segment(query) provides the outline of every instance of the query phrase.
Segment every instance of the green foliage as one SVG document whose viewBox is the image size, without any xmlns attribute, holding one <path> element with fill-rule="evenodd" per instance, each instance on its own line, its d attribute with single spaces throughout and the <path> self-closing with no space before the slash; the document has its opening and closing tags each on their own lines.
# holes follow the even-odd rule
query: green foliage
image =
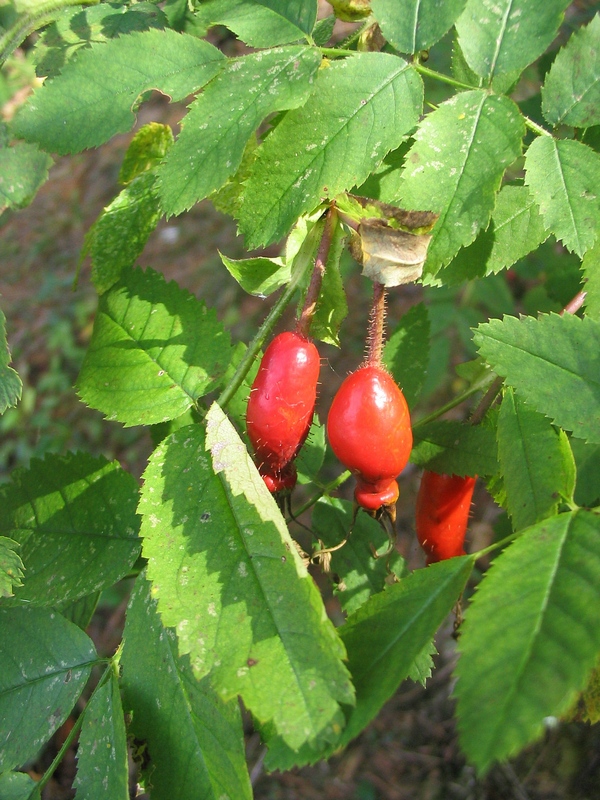
<svg viewBox="0 0 600 800">
<path fill-rule="evenodd" d="M 29 2 L 0 11 L 0 59 L 38 24 L 48 26 L 27 44 L 27 63 L 47 78 L 0 131 L 0 210 L 8 220 L 45 182 L 53 153 L 77 153 L 133 128 L 139 106 L 153 90 L 190 105 L 176 136 L 167 124 L 145 124 L 132 137 L 119 174 L 120 190 L 87 233 L 82 258 L 89 254 L 99 306 L 86 352 L 77 344 L 78 392 L 84 403 L 125 426 L 148 426 L 153 447 L 142 486 L 116 463 L 80 452 L 35 459 L 0 487 L 0 713 L 3 724 L 0 797 L 38 799 L 50 773 L 36 786 L 18 769 L 35 756 L 81 697 L 78 797 L 128 796 L 128 746 L 152 800 L 251 798 L 239 698 L 267 749 L 266 769 L 284 769 L 325 759 L 362 731 L 405 678 L 425 682 L 433 671 L 434 636 L 461 596 L 477 558 L 506 547 L 467 597 L 456 692 L 458 725 L 465 755 L 481 773 L 539 737 L 545 717 L 582 712 L 595 719 L 593 667 L 598 664 L 600 581 L 600 292 L 599 17 L 575 30 L 561 50 L 553 46 L 567 0 L 385 0 L 333 6 L 339 18 L 355 13 L 366 22 L 339 45 L 333 32 L 334 15 L 316 24 L 317 0 L 183 0 L 95 3 L 89 8 L 58 0 L 49 12 L 32 14 Z M 314 340 L 343 348 L 365 324 L 364 285 L 345 246 L 360 260 L 372 239 L 389 240 L 416 211 L 438 221 L 418 234 L 427 245 L 423 291 L 407 286 L 383 352 L 384 363 L 404 391 L 415 422 L 412 464 L 446 474 L 480 475 L 507 513 L 502 543 L 410 573 L 388 536 L 386 512 L 377 520 L 347 502 L 349 473 L 338 474 L 317 413 L 296 461 L 300 496 L 271 496 L 247 450 L 245 414 L 260 355 L 287 307 Z M 134 266 L 162 215 L 180 214 L 204 199 L 237 220 L 248 250 L 287 238 L 282 248 L 214 261 L 214 286 L 264 297 L 279 292 L 257 334 L 232 344 L 227 326 L 241 322 L 239 308 L 219 305 L 223 320 L 201 300 L 156 272 Z M 85 631 L 102 594 L 128 576 L 137 576 L 126 614 L 124 639 L 94 690 L 84 688 L 98 657 Z M 0 413 L 21 396 L 0 313 Z M 404 548 L 413 519 L 402 488 L 399 514 Z M 330 579 L 338 606 L 329 620 L 319 587 Z M 2 430 L 36 418 L 18 412 L 2 417 Z M 330 386 L 324 384 L 317 409 L 324 420 Z M 319 382 L 330 382 L 324 362 Z"/>
<path fill-rule="evenodd" d="M 467 755 L 480 770 L 488 769 L 493 760 L 506 758 L 542 734 L 544 717 L 563 714 L 573 703 L 576 693 L 584 688 L 588 674 L 595 663 L 600 646 L 600 627 L 597 613 L 600 575 L 600 516 L 581 511 L 556 516 L 529 529 L 496 560 L 466 613 L 459 645 L 461 656 L 456 672 L 460 739 Z"/>
<path fill-rule="evenodd" d="M 225 703 L 211 687 L 208 677 L 197 682 L 187 660 L 178 658 L 176 633 L 163 627 L 150 592 L 150 584 L 140 574 L 131 597 L 127 615 L 122 659 L 125 708 L 132 713 L 132 732 L 139 741 L 147 742 L 150 761 L 148 771 L 154 798 L 170 798 L 175 786 L 180 800 L 190 800 L 199 796 L 215 800 L 225 795 L 242 800 L 252 797 L 245 763 L 241 717 L 237 701 Z"/>
</svg>

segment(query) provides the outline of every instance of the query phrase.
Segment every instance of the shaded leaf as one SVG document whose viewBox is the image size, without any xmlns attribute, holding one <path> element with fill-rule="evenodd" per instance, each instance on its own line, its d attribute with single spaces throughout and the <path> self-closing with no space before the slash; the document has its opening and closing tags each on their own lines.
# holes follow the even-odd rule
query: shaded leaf
<svg viewBox="0 0 600 800">
<path fill-rule="evenodd" d="M 496 76 L 523 69 L 538 58 L 553 40 L 562 21 L 564 9 L 570 4 L 568 0 L 468 0 L 466 7 L 456 24 L 460 46 L 468 65 L 479 75 L 490 81 Z"/>
<path fill-rule="evenodd" d="M 40 796 L 38 790 L 36 793 L 36 783 L 28 774 L 20 772 L 7 772 L 0 775 L 0 797 L 3 800 L 37 800 Z"/>
<path fill-rule="evenodd" d="M 587 251 L 583 259 L 582 266 L 582 271 L 585 278 L 584 290 L 586 291 L 585 306 L 585 311 L 586 315 L 600 322 L 600 240 L 592 249 Z"/>
<path fill-rule="evenodd" d="M 400 387 L 410 408 L 414 406 L 419 398 L 424 384 L 429 360 L 430 342 L 430 326 L 427 308 L 423 303 L 418 303 L 411 308 L 403 316 L 384 346 L 383 357 L 384 364 Z"/>
<path fill-rule="evenodd" d="M 495 209 L 492 214 L 492 226 L 490 231 L 493 237 L 490 252 L 485 263 L 485 273 L 489 275 L 511 266 L 536 248 L 547 239 L 548 235 L 539 207 L 527 187 L 506 185 L 498 193 Z"/>
<path fill-rule="evenodd" d="M 440 215 L 434 230 L 425 267 L 425 278 L 432 276 L 462 248 L 473 241 L 479 229 L 487 226 L 504 171 L 520 154 L 524 124 L 516 106 L 509 98 L 490 95 L 486 91 L 476 90 L 457 94 L 425 117 L 415 136 L 415 142 L 408 153 L 402 179 L 399 202 L 403 207 L 434 211 Z"/>
<path fill-rule="evenodd" d="M 87 595 L 77 600 L 57 604 L 53 607 L 71 622 L 83 630 L 86 630 L 92 619 L 101 595 L 100 590 L 89 595 Z"/>
<path fill-rule="evenodd" d="M 277 257 L 273 258 L 261 257 L 233 260 L 223 254 L 219 253 L 222 262 L 232 276 L 247 293 L 259 296 L 268 296 L 287 283 L 291 277 L 291 265 L 284 262 L 282 258 Z"/>
<path fill-rule="evenodd" d="M 584 128 L 600 124 L 600 16 L 596 15 L 588 25 L 581 28 L 572 35 L 565 47 L 560 50 L 546 76 L 542 90 L 542 111 L 547 121 L 554 125 L 563 124 Z"/>
<path fill-rule="evenodd" d="M 138 556 L 140 548 L 138 536 L 139 520 L 135 510 L 138 498 L 138 486 L 133 476 L 121 469 L 118 463 L 80 453 L 63 456 L 49 454 L 43 460 L 32 459 L 29 469 L 18 469 L 12 472 L 12 481 L 0 487 L 0 532 L 20 543 L 20 554 L 26 569 L 23 585 L 15 590 L 15 599 L 1 601 L 5 604 L 27 603 L 34 605 L 51 606 L 80 598 L 112 585 L 126 574 Z"/>
<path fill-rule="evenodd" d="M 474 331 L 474 340 L 481 354 L 497 373 L 505 377 L 507 383 L 515 388 L 524 400 L 536 410 L 547 416 L 556 424 L 581 438 L 600 444 L 600 323 L 588 318 L 581 319 L 573 315 L 560 316 L 549 314 L 536 319 L 529 317 L 519 319 L 508 317 L 479 325 Z"/>
<path fill-rule="evenodd" d="M 410 459 L 412 463 L 437 473 L 462 476 L 492 475 L 498 470 L 497 451 L 494 432 L 486 427 L 451 421 L 438 420 L 424 425 L 416 425 L 413 430 L 414 444 Z"/>
<path fill-rule="evenodd" d="M 600 444 L 588 444 L 572 436 L 570 443 L 577 469 L 576 484 L 574 498 L 578 505 L 590 508 L 600 504 Z"/>
<path fill-rule="evenodd" d="M 571 501 L 575 485 L 575 464 L 568 440 L 564 432 L 554 428 L 548 419 L 527 405 L 509 388 L 505 392 L 499 414 L 497 431 L 499 456 L 507 509 L 512 521 L 513 530 L 518 531 L 555 514 L 563 501 Z"/>
<path fill-rule="evenodd" d="M 27 608 L 0 608 L 0 716 L 3 726 L 0 736 L 0 770 L 5 771 L 24 764 L 36 755 L 42 746 L 66 719 L 89 678 L 96 656 L 92 641 L 78 628 L 56 613 L 45 609 Z"/>
<path fill-rule="evenodd" d="M 110 678 L 96 690 L 86 707 L 77 750 L 77 772 L 74 782 L 77 800 L 95 800 L 99 797 L 105 796 L 115 800 L 129 800 L 129 781 L 127 739 L 119 689 L 119 682 L 115 673 L 111 670 Z"/>
<path fill-rule="evenodd" d="M 340 262 L 346 242 L 346 235 L 342 226 L 337 224 L 334 229 L 328 254 L 316 309 L 310 324 L 310 333 L 314 338 L 326 343 L 339 347 L 339 329 L 348 313 L 348 306 L 343 282 L 340 272 Z"/>
<path fill-rule="evenodd" d="M 60 75 L 44 83 L 18 112 L 13 122 L 14 131 L 24 139 L 35 142 L 48 151 L 63 154 L 73 153 L 102 144 L 116 134 L 130 130 L 135 121 L 134 107 L 138 97 L 148 89 L 157 89 L 176 101 L 199 89 L 216 75 L 225 62 L 225 57 L 213 46 L 192 36 L 167 30 L 149 30 L 124 36 L 86 48 L 71 62 L 66 65 Z"/>
<path fill-rule="evenodd" d="M 600 215 L 600 194 L 597 189 L 600 184 L 600 156 L 587 146 L 575 140 L 555 140 L 549 136 L 539 136 L 528 148 L 525 163 L 525 180 L 539 206 L 547 228 L 572 251 L 581 257 L 594 243 L 598 236 L 598 219 Z"/>
<path fill-rule="evenodd" d="M 250 54 L 230 61 L 194 102 L 183 122 L 182 131 L 159 171 L 160 192 L 162 207 L 167 214 L 178 214 L 223 186 L 226 181 L 240 166 L 247 142 L 266 116 L 276 111 L 295 108 L 304 103 L 312 87 L 313 78 L 322 60 L 317 48 L 301 47 L 287 47 Z"/>
<path fill-rule="evenodd" d="M 466 0 L 371 0 L 371 9 L 385 37 L 399 52 L 412 54 L 428 48 L 442 38 L 463 11 Z"/>
<path fill-rule="evenodd" d="M 493 761 L 505 759 L 541 735 L 545 716 L 561 716 L 573 703 L 576 693 L 582 690 L 600 649 L 600 619 L 597 613 L 600 599 L 600 516 L 587 512 L 560 514 L 529 529 L 495 560 L 466 612 L 458 647 L 461 655 L 456 671 L 458 678 L 456 687 L 458 724 L 461 743 L 468 757 L 480 771 L 485 771 Z"/>
<path fill-rule="evenodd" d="M 237 700 L 225 703 L 211 687 L 208 679 L 196 680 L 187 660 L 178 658 L 175 631 L 163 627 L 156 609 L 156 601 L 152 599 L 150 583 L 141 575 L 137 579 L 128 607 L 122 656 L 124 705 L 132 714 L 131 729 L 136 738 L 148 743 L 149 769 L 153 796 L 158 800 L 172 797 L 173 787 L 177 787 L 177 800 L 195 800 L 199 797 L 208 800 L 218 800 L 222 797 L 243 800 L 252 798 L 246 766 L 241 716 Z"/>
<path fill-rule="evenodd" d="M 306 742 L 331 741 L 339 732 L 343 718 L 337 702 L 352 703 L 352 690 L 342 661 L 344 651 L 334 629 L 326 617 L 319 592 L 304 569 L 276 505 L 227 418 L 214 404 L 207 417 L 208 430 L 206 444 L 201 426 L 190 426 L 169 437 L 157 448 L 146 471 L 140 509 L 143 516 L 144 552 L 163 624 L 177 629 L 180 655 L 189 653 L 191 665 L 198 679 L 210 673 L 211 683 L 225 700 L 240 695 L 246 706 L 263 723 L 272 720 L 279 734 L 294 749 Z"/>
<path fill-rule="evenodd" d="M 164 157 L 172 145 L 174 140 L 172 130 L 168 125 L 152 122 L 141 127 L 133 137 L 124 156 L 119 175 L 119 182 L 126 185 L 145 172 L 154 168 Z"/>
<path fill-rule="evenodd" d="M 78 392 L 85 403 L 105 413 L 109 419 L 118 420 L 127 426 L 156 423 L 177 418 L 193 405 L 197 399 L 216 387 L 224 374 L 230 355 L 229 336 L 216 318 L 216 313 L 174 282 L 166 283 L 162 275 L 151 270 L 143 271 L 136 269 L 125 274 L 122 279 L 100 298 L 92 338 L 77 381 Z"/>
<path fill-rule="evenodd" d="M 23 586 L 22 580 L 24 572 L 24 567 L 20 556 L 17 551 L 20 549 L 19 543 L 7 537 L 0 536 L 0 597 L 12 597 L 14 593 L 12 588 Z"/>
<path fill-rule="evenodd" d="M 365 179 L 388 151 L 398 146 L 407 132 L 416 124 L 422 105 L 422 82 L 416 72 L 400 58 L 380 53 L 362 53 L 333 63 L 318 72 L 314 91 L 302 108 L 288 112 L 259 149 L 240 206 L 240 229 L 246 235 L 248 249 L 277 240 L 287 233 L 298 216 L 314 207 L 325 197 L 333 197 Z"/>
<path fill-rule="evenodd" d="M 20 143 L 9 146 L 0 142 L 0 212 L 7 208 L 17 209 L 26 206 L 31 202 L 38 190 L 48 177 L 48 171 L 53 162 L 50 156 L 40 151 L 36 145 Z"/>
<path fill-rule="evenodd" d="M 11 359 L 10 353 L 7 342 L 5 323 L 5 316 L 0 309 L 0 414 L 4 413 L 8 407 L 12 407 L 16 406 L 21 397 L 22 391 L 22 382 L 17 372 L 9 366 Z"/>
<path fill-rule="evenodd" d="M 205 26 L 219 24 L 227 27 L 239 36 L 246 44 L 257 48 L 270 47 L 296 41 L 311 32 L 316 21 L 317 5 L 316 0 L 293 0 L 282 3 L 277 0 L 211 0 L 201 4 L 196 14 L 198 21 Z"/>
<path fill-rule="evenodd" d="M 301 484 L 313 483 L 317 477 L 323 463 L 326 449 L 325 430 L 325 425 L 320 423 L 319 416 L 315 415 L 309 431 L 308 437 L 302 447 L 299 454 L 295 460 L 298 476 L 298 483 Z"/>
</svg>

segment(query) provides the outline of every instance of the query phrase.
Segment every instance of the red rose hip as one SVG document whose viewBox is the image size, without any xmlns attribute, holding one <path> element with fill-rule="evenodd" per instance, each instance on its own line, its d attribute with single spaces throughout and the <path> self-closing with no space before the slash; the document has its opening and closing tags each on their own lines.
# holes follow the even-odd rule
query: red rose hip
<svg viewBox="0 0 600 800">
<path fill-rule="evenodd" d="M 419 543 L 427 555 L 427 564 L 466 554 L 463 547 L 476 477 L 440 474 L 427 470 L 423 474 L 416 502 L 416 530 Z"/>
</svg>

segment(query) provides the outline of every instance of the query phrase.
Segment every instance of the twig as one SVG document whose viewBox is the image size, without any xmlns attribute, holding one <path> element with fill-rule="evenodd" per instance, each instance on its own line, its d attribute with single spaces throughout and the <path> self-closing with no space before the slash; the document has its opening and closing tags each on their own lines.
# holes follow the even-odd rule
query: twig
<svg viewBox="0 0 600 800">
<path fill-rule="evenodd" d="M 327 210 L 325 223 L 312 275 L 301 314 L 297 321 L 297 332 L 306 337 L 309 336 L 311 322 L 315 312 L 317 303 L 321 289 L 322 281 L 325 271 L 337 219 L 336 209 L 332 206 Z"/>
</svg>

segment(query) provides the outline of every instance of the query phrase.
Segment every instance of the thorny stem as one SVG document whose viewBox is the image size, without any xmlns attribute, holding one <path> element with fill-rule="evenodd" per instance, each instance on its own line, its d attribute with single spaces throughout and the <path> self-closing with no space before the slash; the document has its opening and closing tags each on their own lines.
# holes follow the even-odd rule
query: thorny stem
<svg viewBox="0 0 600 800">
<path fill-rule="evenodd" d="M 572 314 L 576 313 L 582 306 L 584 304 L 587 293 L 584 289 L 575 295 L 572 299 L 563 309 L 560 313 L 561 316 L 567 313 Z"/>
<path fill-rule="evenodd" d="M 385 287 L 382 283 L 374 282 L 373 293 L 373 298 L 368 335 L 368 352 L 367 361 L 370 366 L 380 367 L 382 362 L 383 345 L 385 324 L 385 299 L 386 301 Z"/>
<path fill-rule="evenodd" d="M 310 282 L 306 295 L 304 305 L 296 326 L 297 332 L 308 338 L 310 330 L 310 325 L 315 311 L 321 288 L 322 281 L 325 271 L 336 223 L 336 209 L 332 206 L 327 210 L 325 223 Z"/>
<path fill-rule="evenodd" d="M 29 34 L 54 20 L 56 12 L 70 6 L 99 4 L 100 0 L 46 0 L 48 1 L 39 3 L 35 11 L 18 17 L 14 25 L 5 32 L 0 38 L 0 66 L 19 47 Z"/>
</svg>

